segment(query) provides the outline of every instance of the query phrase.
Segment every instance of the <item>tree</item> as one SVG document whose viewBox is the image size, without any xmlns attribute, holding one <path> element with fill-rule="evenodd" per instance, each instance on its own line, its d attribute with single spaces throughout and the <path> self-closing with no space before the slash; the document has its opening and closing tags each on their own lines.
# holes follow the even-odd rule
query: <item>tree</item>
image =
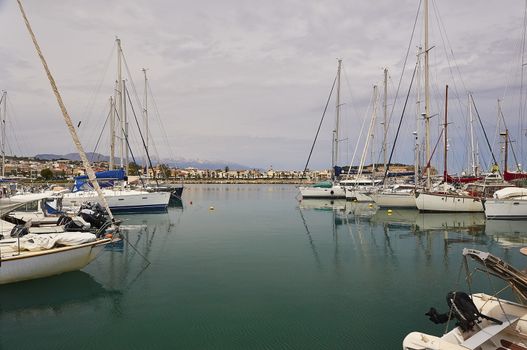
<svg viewBox="0 0 527 350">
<path fill-rule="evenodd" d="M 160 164 L 159 166 L 159 170 L 162 177 L 166 179 L 170 178 L 171 174 L 171 170 L 169 166 L 165 164 Z"/>
<path fill-rule="evenodd" d="M 49 180 L 53 177 L 53 173 L 51 169 L 47 168 L 41 170 L 40 174 L 45 180 Z"/>
<path fill-rule="evenodd" d="M 134 162 L 130 162 L 129 165 L 129 175 L 134 176 L 138 176 L 139 174 L 139 169 L 141 169 L 141 167 L 139 165 Z"/>
</svg>

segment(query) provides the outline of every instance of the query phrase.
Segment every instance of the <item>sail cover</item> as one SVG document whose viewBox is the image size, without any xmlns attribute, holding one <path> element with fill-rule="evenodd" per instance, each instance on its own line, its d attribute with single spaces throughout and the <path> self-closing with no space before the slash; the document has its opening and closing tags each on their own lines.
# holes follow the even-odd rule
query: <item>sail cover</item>
<svg viewBox="0 0 527 350">
<path fill-rule="evenodd" d="M 119 169 L 117 170 L 113 170 L 98 172 L 95 173 L 97 182 L 101 188 L 106 187 L 110 187 L 114 186 L 114 181 L 120 181 L 127 180 L 127 177 L 123 169 Z M 89 184 L 87 175 L 83 175 L 75 177 L 75 181 L 74 186 L 72 192 L 82 191 L 87 190 L 94 190 Z"/>
</svg>

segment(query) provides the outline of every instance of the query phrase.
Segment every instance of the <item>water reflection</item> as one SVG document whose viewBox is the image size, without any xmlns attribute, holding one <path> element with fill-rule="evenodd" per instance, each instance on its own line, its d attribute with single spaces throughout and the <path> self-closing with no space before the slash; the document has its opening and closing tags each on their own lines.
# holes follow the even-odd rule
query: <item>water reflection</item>
<svg viewBox="0 0 527 350">
<path fill-rule="evenodd" d="M 106 299 L 110 299 L 114 309 L 118 309 L 122 295 L 120 291 L 105 288 L 86 272 L 76 271 L 48 278 L 29 281 L 5 285 L 0 289 L 0 314 L 2 318 L 11 315 L 20 313 L 25 314 L 31 313 L 34 316 L 39 313 L 48 314 L 58 314 L 72 308 L 77 308 L 82 305 L 88 304 L 92 305 L 97 302 Z"/>
</svg>

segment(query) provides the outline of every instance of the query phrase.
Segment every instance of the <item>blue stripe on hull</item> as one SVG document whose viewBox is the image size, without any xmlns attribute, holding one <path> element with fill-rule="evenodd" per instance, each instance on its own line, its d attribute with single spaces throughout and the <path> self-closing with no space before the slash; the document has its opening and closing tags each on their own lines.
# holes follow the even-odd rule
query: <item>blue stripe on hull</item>
<svg viewBox="0 0 527 350">
<path fill-rule="evenodd" d="M 130 213 L 142 213 L 163 212 L 167 212 L 167 205 L 151 205 L 147 206 L 143 205 L 144 206 L 122 206 L 112 207 L 110 206 L 111 211 L 114 213 L 119 213 L 123 214 Z"/>
</svg>

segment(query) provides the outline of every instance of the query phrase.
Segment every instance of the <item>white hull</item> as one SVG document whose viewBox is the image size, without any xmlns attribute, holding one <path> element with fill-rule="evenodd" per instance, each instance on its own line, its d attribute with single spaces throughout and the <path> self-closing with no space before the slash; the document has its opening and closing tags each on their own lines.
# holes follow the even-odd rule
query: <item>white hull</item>
<svg viewBox="0 0 527 350">
<path fill-rule="evenodd" d="M 419 332 L 413 332 L 407 335 L 403 341 L 403 349 L 407 350 L 422 349 L 446 350 L 489 349 L 524 349 L 525 339 L 527 336 L 526 330 L 527 322 L 524 317 L 527 316 L 527 309 L 525 306 L 483 294 L 474 294 L 472 298 L 475 305 L 482 314 L 488 315 L 502 321 L 503 325 L 498 325 L 485 319 L 477 326 L 480 330 L 463 333 L 458 326 L 441 337 L 439 337 Z"/>
<path fill-rule="evenodd" d="M 374 200 L 368 194 L 364 193 L 360 190 L 350 189 L 346 189 L 345 196 L 347 201 L 358 202 L 373 202 Z"/>
<path fill-rule="evenodd" d="M 419 193 L 416 199 L 416 206 L 420 211 L 435 212 L 484 212 L 482 201 L 478 198 L 460 195 L 452 194 Z"/>
<path fill-rule="evenodd" d="M 104 189 L 103 193 L 112 212 L 132 212 L 155 211 L 162 211 L 167 209 L 170 198 L 170 192 L 150 192 L 130 190 L 110 190 Z M 62 203 L 64 207 L 78 207 L 83 203 L 87 201 L 93 201 L 101 203 L 96 191 L 81 191 L 72 193 L 64 193 Z"/>
<path fill-rule="evenodd" d="M 416 201 L 414 193 L 386 193 L 380 192 L 378 193 L 373 193 L 370 195 L 371 197 L 379 207 L 390 208 L 397 208 L 416 209 Z"/>
<path fill-rule="evenodd" d="M 90 263 L 111 239 L 105 239 L 99 241 L 72 246 L 57 248 L 35 252 L 23 252 L 19 255 L 9 256 L 8 257 L 2 256 L 0 263 L 0 284 L 4 284 L 46 277 L 81 269 Z"/>
<path fill-rule="evenodd" d="M 502 200 L 498 199 L 487 199 L 484 204 L 485 208 L 485 215 L 487 219 L 527 219 L 527 200 L 522 200 L 506 199 Z"/>
<path fill-rule="evenodd" d="M 345 194 L 344 189 L 340 186 L 334 186 L 330 188 L 318 187 L 311 187 L 308 186 L 304 187 L 298 187 L 301 194 L 302 198 L 311 198 L 328 199 L 345 198 Z"/>
</svg>

